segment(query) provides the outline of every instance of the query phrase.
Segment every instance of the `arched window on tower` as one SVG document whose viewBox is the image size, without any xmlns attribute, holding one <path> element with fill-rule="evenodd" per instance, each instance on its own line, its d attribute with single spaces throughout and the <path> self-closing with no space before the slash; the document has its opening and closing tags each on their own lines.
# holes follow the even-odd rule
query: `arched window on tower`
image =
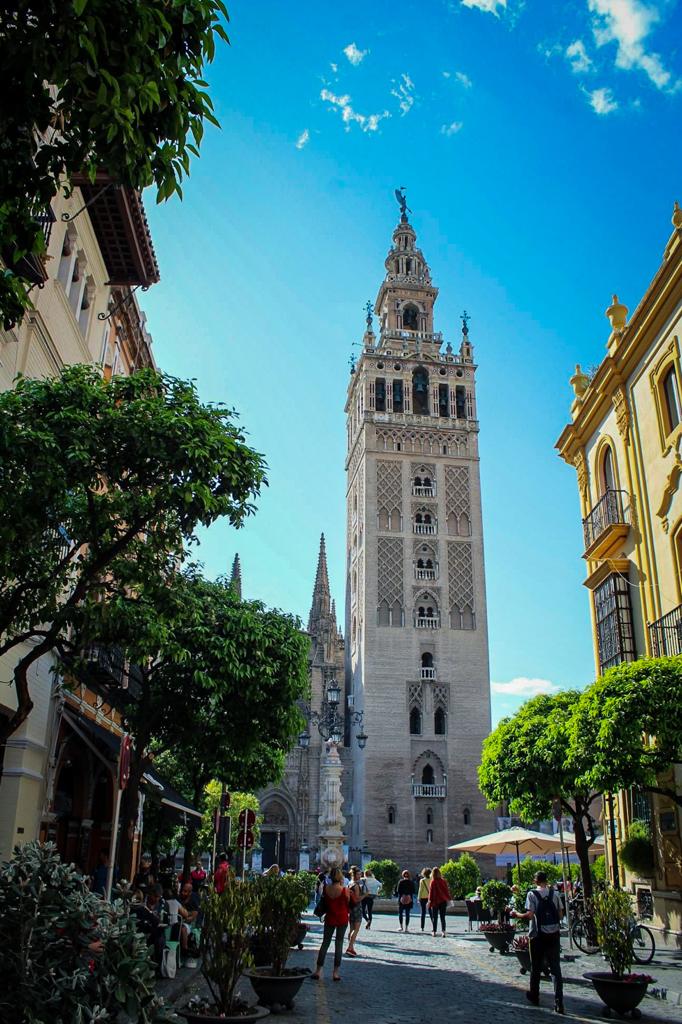
<svg viewBox="0 0 682 1024">
<path fill-rule="evenodd" d="M 403 329 L 408 330 L 417 331 L 419 322 L 419 312 L 416 306 L 412 304 L 408 304 L 403 309 L 402 320 L 403 318 Z"/>
<path fill-rule="evenodd" d="M 409 721 L 410 735 L 420 735 L 422 731 L 422 718 L 420 709 L 416 707 L 413 707 L 410 712 Z"/>
<path fill-rule="evenodd" d="M 388 807 L 388 824 L 396 824 L 396 808 L 392 805 Z"/>
<path fill-rule="evenodd" d="M 434 769 L 430 763 L 427 763 L 424 767 L 422 771 L 421 782 L 422 785 L 434 785 L 435 783 Z"/>
<path fill-rule="evenodd" d="M 426 822 L 429 826 L 433 823 L 433 811 L 431 807 L 428 807 L 426 811 Z"/>
<path fill-rule="evenodd" d="M 603 496 L 607 491 L 616 489 L 614 463 L 613 453 L 610 445 L 606 445 L 603 451 L 601 466 L 600 482 L 602 490 L 601 491 Z"/>
<path fill-rule="evenodd" d="M 471 825 L 471 813 L 469 808 L 465 808 L 463 812 L 463 825 Z"/>
<path fill-rule="evenodd" d="M 436 735 L 446 735 L 446 715 L 444 709 L 439 706 L 436 710 L 434 716 L 434 731 Z"/>
<path fill-rule="evenodd" d="M 680 422 L 681 416 L 678 382 L 675 367 L 673 364 L 665 374 L 662 381 L 662 389 L 665 402 L 666 424 L 666 435 L 676 428 Z"/>
<path fill-rule="evenodd" d="M 432 844 L 433 842 L 433 830 L 429 828 L 426 832 L 426 840 L 427 844 Z"/>
<path fill-rule="evenodd" d="M 413 371 L 412 380 L 412 392 L 413 396 L 412 400 L 413 412 L 419 415 L 429 415 L 429 375 L 425 368 L 420 366 Z"/>
</svg>

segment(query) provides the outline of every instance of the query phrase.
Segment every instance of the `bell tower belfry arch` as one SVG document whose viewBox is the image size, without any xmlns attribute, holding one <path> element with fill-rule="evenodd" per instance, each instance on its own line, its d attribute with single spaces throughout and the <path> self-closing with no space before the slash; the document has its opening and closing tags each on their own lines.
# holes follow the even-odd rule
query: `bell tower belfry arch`
<svg viewBox="0 0 682 1024">
<path fill-rule="evenodd" d="M 450 843 L 493 829 L 493 820 L 478 789 L 477 772 L 483 740 L 490 732 L 490 687 L 476 404 L 476 366 L 465 313 L 457 352 L 434 328 L 434 307 L 438 295 L 401 191 L 395 192 L 401 208 L 374 307 L 379 326 L 375 334 L 371 303 L 358 364 L 352 366 L 347 399 L 347 647 L 348 691 L 355 709 L 364 711 L 363 726 L 369 738 L 365 750 L 352 748 L 353 772 L 350 848 L 413 867 L 445 861 Z"/>
</svg>

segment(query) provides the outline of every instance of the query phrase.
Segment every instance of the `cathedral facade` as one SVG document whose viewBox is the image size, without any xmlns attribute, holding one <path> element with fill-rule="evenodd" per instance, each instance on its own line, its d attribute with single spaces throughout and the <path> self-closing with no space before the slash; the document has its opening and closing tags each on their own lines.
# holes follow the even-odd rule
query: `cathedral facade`
<svg viewBox="0 0 682 1024">
<path fill-rule="evenodd" d="M 347 401 L 347 509 L 346 694 L 349 705 L 363 713 L 368 742 L 364 751 L 351 742 L 352 794 L 344 809 L 351 856 L 389 857 L 412 869 L 445 862 L 449 844 L 492 830 L 494 823 L 476 784 L 482 743 L 490 730 L 490 694 L 474 355 L 466 315 L 457 352 L 434 329 L 434 306 L 438 293 L 403 203 L 374 308 L 380 326 L 376 335 L 370 306 L 360 359 L 352 368 Z"/>
</svg>

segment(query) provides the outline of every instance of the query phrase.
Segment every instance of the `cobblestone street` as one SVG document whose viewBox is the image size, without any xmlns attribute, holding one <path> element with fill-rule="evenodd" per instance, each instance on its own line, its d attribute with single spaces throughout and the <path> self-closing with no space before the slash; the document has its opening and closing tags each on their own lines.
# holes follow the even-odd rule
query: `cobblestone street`
<svg viewBox="0 0 682 1024">
<path fill-rule="evenodd" d="M 397 931 L 397 917 L 378 914 L 370 931 L 362 930 L 356 960 L 344 956 L 341 984 L 332 983 L 332 956 L 329 952 L 321 982 L 306 981 L 301 989 L 293 1012 L 280 1015 L 293 1024 L 305 1021 L 327 1024 L 431 1024 L 435 1021 L 475 1021 L 479 1024 L 517 1024 L 545 1018 L 560 1019 L 553 1014 L 552 982 L 542 981 L 540 1009 L 533 1007 L 526 1001 L 527 977 L 520 975 L 517 957 L 491 954 L 486 940 L 475 932 L 465 932 L 466 924 L 461 918 L 447 919 L 452 932 L 445 939 L 412 929 L 406 934 Z M 583 972 L 604 969 L 602 959 L 580 955 L 575 962 L 562 962 L 567 1019 L 592 1021 L 601 1019 L 602 1006 L 589 982 L 582 978 Z M 641 971 L 647 971 L 663 986 L 680 991 L 682 975 L 676 955 L 665 951 Z M 640 1007 L 644 1021 L 682 1022 L 682 1008 L 647 997 Z M 303 952 L 293 951 L 288 965 L 314 967 L 321 927 L 313 917 L 307 917 L 310 927 Z M 244 998 L 254 999 L 249 985 L 243 985 Z M 198 978 L 191 991 L 203 989 Z M 563 939 L 563 952 L 568 952 L 568 941 Z"/>
</svg>

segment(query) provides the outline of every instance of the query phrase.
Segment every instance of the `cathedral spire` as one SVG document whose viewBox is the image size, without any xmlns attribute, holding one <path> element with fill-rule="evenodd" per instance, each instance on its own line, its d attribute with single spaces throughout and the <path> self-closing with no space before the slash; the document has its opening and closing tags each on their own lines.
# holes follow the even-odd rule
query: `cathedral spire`
<svg viewBox="0 0 682 1024">
<path fill-rule="evenodd" d="M 309 619 L 308 631 L 313 632 L 320 619 L 328 617 L 330 613 L 330 590 L 327 565 L 326 547 L 324 533 L 321 533 L 320 544 L 316 576 Z"/>
<path fill-rule="evenodd" d="M 230 586 L 234 591 L 239 599 L 241 600 L 242 596 L 242 588 L 241 569 L 239 556 L 237 552 L 235 555 L 232 567 L 230 581 Z"/>
</svg>

